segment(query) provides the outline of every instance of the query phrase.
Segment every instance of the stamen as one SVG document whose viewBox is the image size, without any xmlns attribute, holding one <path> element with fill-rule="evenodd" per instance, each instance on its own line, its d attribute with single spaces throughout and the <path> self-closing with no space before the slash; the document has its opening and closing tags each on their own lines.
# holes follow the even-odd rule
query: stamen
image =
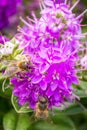
<svg viewBox="0 0 87 130">
<path fill-rule="evenodd" d="M 87 33 L 83 33 L 81 34 L 85 36 L 86 35 L 87 37 Z"/>
<path fill-rule="evenodd" d="M 70 9 L 71 12 L 77 5 L 80 1 L 81 0 L 78 0 Z"/>
<path fill-rule="evenodd" d="M 75 35 L 75 38 L 82 39 L 82 38 L 86 38 L 87 34 L 87 33 L 81 33 L 83 34 Z"/>
<path fill-rule="evenodd" d="M 27 16 L 26 19 L 27 17 L 28 21 L 35 23 L 35 21 Z"/>
<path fill-rule="evenodd" d="M 29 36 L 28 33 L 26 33 L 19 25 L 17 30 L 27 36 Z"/>
<path fill-rule="evenodd" d="M 84 27 L 85 26 L 87 26 L 87 24 L 83 24 L 85 25 L 79 25 Z"/>
<path fill-rule="evenodd" d="M 41 11 L 43 10 L 41 2 L 39 2 L 39 4 Z"/>
<path fill-rule="evenodd" d="M 33 27 L 29 24 L 28 25 L 28 21 L 27 23 L 21 16 L 20 19 L 25 25 L 26 25 L 31 28 Z"/>
<path fill-rule="evenodd" d="M 67 0 L 65 0 L 65 4 L 67 4 Z"/>
<path fill-rule="evenodd" d="M 47 7 L 45 5 L 43 1 L 43 0 L 37 0 L 39 1 L 39 5 L 41 10 Z"/>
<path fill-rule="evenodd" d="M 44 3 L 43 0 L 41 1 L 43 8 L 47 8 L 46 7 Z"/>
<path fill-rule="evenodd" d="M 84 37 L 86 36 L 80 35 L 79 36 L 77 35 L 76 34 L 75 38 L 82 39 L 86 38 Z"/>
<path fill-rule="evenodd" d="M 83 51 L 87 51 L 87 48 L 81 48 L 78 50 Z"/>
<path fill-rule="evenodd" d="M 36 21 L 33 21 L 37 23 L 37 19 L 35 14 L 32 10 L 32 15 L 34 20 Z"/>
<path fill-rule="evenodd" d="M 87 9 L 84 11 L 78 16 L 75 18 L 77 19 L 81 18 L 87 11 Z"/>
</svg>

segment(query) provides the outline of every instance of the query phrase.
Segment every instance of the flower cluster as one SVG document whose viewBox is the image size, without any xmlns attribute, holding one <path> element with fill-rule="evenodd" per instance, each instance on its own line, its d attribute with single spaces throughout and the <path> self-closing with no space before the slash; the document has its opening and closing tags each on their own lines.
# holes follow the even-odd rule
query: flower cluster
<svg viewBox="0 0 87 130">
<path fill-rule="evenodd" d="M 29 22 L 27 22 L 22 19 L 22 20 L 26 25 L 22 28 L 20 29 L 20 33 L 16 36 L 18 40 L 19 40 L 21 44 L 19 45 L 24 48 L 24 52 L 22 53 L 29 55 L 31 58 L 32 68 L 25 74 L 26 75 L 20 78 L 20 79 L 16 77 L 12 78 L 11 82 L 14 85 L 13 94 L 18 97 L 18 101 L 20 105 L 24 105 L 28 102 L 30 107 L 34 109 L 39 96 L 47 97 L 48 101 L 48 106 L 50 107 L 55 106 L 59 107 L 66 102 L 65 101 L 65 100 L 72 101 L 76 98 L 73 91 L 72 84 L 78 84 L 78 79 L 76 75 L 76 71 L 75 66 L 76 62 L 78 59 L 78 50 L 80 42 L 80 39 L 82 35 L 80 24 L 80 20 L 79 19 L 81 15 L 80 15 L 76 17 L 76 15 L 72 13 L 72 8 L 73 10 L 74 6 L 69 9 L 69 7 L 66 3 L 62 3 L 58 4 L 58 3 L 54 1 L 40 2 L 41 11 L 41 15 L 40 19 L 37 19 L 33 13 L 34 20 L 30 19 L 29 18 Z"/>
<path fill-rule="evenodd" d="M 15 14 L 18 15 L 20 11 L 19 12 L 20 8 L 19 8 L 22 4 L 22 0 L 0 0 L 0 29 L 3 29 L 4 27 L 8 27 L 7 26 L 15 21 Z"/>
</svg>

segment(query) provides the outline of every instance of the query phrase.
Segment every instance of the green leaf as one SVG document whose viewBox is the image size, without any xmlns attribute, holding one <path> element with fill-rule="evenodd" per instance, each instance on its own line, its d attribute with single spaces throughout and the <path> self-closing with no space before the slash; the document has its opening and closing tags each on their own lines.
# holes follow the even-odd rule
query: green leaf
<svg viewBox="0 0 87 130">
<path fill-rule="evenodd" d="M 2 125 L 2 121 L 3 117 L 5 114 L 6 112 L 7 114 L 7 112 L 10 108 L 10 103 L 4 98 L 0 97 L 0 125 Z M 0 129 L 0 130 L 4 130 L 2 129 Z"/>
<path fill-rule="evenodd" d="M 10 86 L 8 87 L 10 88 L 5 89 L 7 90 L 3 92 L 0 88 L 0 96 L 6 98 L 10 98 L 11 96 L 12 90 Z"/>
<path fill-rule="evenodd" d="M 68 115 L 73 115 L 78 114 L 84 111 L 85 110 L 78 105 L 76 104 L 74 105 L 72 105 L 64 110 L 64 113 Z"/>
<path fill-rule="evenodd" d="M 13 57 L 15 57 L 20 54 L 22 53 L 23 49 L 22 48 L 20 49 L 15 50 L 14 55 L 13 53 Z"/>
<path fill-rule="evenodd" d="M 2 91 L 5 91 L 6 87 L 7 89 L 9 85 L 10 87 L 10 83 L 9 79 L 4 78 L 4 76 L 2 76 L 0 80 L 0 85 L 2 89 Z"/>
<path fill-rule="evenodd" d="M 18 48 L 19 44 L 19 41 L 15 38 L 14 37 L 11 41 L 11 43 L 13 43 L 15 45 L 13 50 L 12 55 L 13 58 L 19 54 L 23 51 L 23 48 L 18 49 L 20 48 Z"/>
<path fill-rule="evenodd" d="M 6 81 L 3 75 L 1 73 L 0 75 L 0 96 L 4 97 L 8 97 L 7 98 L 11 96 L 12 87 L 9 83 L 9 82 L 8 78 Z"/>
<path fill-rule="evenodd" d="M 80 101 L 76 101 L 76 103 L 65 109 L 64 112 L 65 113 L 68 115 L 73 115 L 78 114 L 83 112 L 87 112 L 87 97 L 83 97 L 85 98 L 81 98 Z"/>
<path fill-rule="evenodd" d="M 80 100 L 80 102 L 86 109 L 87 112 L 87 97 L 82 98 Z"/>
<path fill-rule="evenodd" d="M 32 112 L 32 110 L 30 109 L 28 104 L 23 105 L 22 107 L 18 105 L 18 102 L 17 97 L 16 97 L 13 95 L 12 94 L 11 101 L 14 108 L 17 113 L 25 113 Z"/>
<path fill-rule="evenodd" d="M 12 111 L 8 113 L 4 116 L 3 120 L 3 124 L 4 130 L 15 130 L 16 129 L 17 119 L 17 114 L 13 111 Z"/>
<path fill-rule="evenodd" d="M 85 81 L 80 81 L 80 86 L 79 84 L 80 88 L 81 88 L 85 90 L 87 90 L 87 80 Z"/>
<path fill-rule="evenodd" d="M 14 48 L 13 49 L 12 54 L 17 50 L 18 46 L 18 44 L 15 44 Z"/>
<path fill-rule="evenodd" d="M 60 129 L 61 127 L 61 130 L 69 130 L 67 129 L 74 130 L 75 130 L 75 126 L 71 119 L 66 115 L 62 112 L 60 112 L 60 111 L 56 109 L 54 117 L 52 114 L 51 116 L 53 123 L 59 126 Z M 65 128 L 66 129 L 64 129 L 64 128 Z"/>
<path fill-rule="evenodd" d="M 87 92 L 83 90 L 76 90 L 78 91 L 74 93 L 81 98 L 87 97 Z"/>
<path fill-rule="evenodd" d="M 12 111 L 9 112 L 4 116 L 3 120 L 3 124 L 4 130 L 27 130 L 31 123 L 29 119 L 28 115 L 24 114 L 17 114 L 16 112 Z"/>
<path fill-rule="evenodd" d="M 0 82 L 4 82 L 3 81 L 5 78 L 3 74 L 1 72 L 0 75 Z"/>
<path fill-rule="evenodd" d="M 15 38 L 13 38 L 9 41 L 12 43 L 16 45 L 20 44 L 19 43 L 19 41 Z"/>
<path fill-rule="evenodd" d="M 5 68 L 6 70 L 6 65 L 3 65 L 1 62 L 0 64 L 0 71 L 4 70 Z"/>
<path fill-rule="evenodd" d="M 27 130 L 31 123 L 29 119 L 28 115 L 24 114 L 19 114 L 18 121 L 16 126 L 16 130 Z"/>
<path fill-rule="evenodd" d="M 60 115 L 58 110 L 58 114 L 56 110 L 55 115 L 50 115 L 50 122 L 47 121 L 49 120 L 45 121 L 47 120 L 43 121 L 39 121 L 35 123 L 33 123 L 33 125 L 27 130 L 76 130 L 74 125 L 72 121 L 73 120 L 69 120 L 71 119 L 67 116 L 61 113 Z"/>
<path fill-rule="evenodd" d="M 80 125 L 77 130 L 87 130 L 87 122 L 85 123 Z"/>
<path fill-rule="evenodd" d="M 49 124 L 45 122 L 37 122 L 33 124 L 28 130 L 59 130 L 59 127 L 50 123 L 51 124 Z M 62 130 L 62 129 L 61 128 L 61 130 Z"/>
</svg>

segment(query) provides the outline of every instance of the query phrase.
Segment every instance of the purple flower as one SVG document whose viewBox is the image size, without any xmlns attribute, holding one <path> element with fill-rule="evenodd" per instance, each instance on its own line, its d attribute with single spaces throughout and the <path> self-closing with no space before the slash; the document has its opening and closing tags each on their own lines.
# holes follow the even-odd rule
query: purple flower
<svg viewBox="0 0 87 130">
<path fill-rule="evenodd" d="M 6 28 L 9 24 L 13 23 L 14 20 L 15 22 L 15 18 L 16 16 L 14 15 L 18 15 L 20 11 L 18 10 L 21 8 L 19 8 L 22 4 L 22 0 L 0 0 L 0 29 Z"/>
<path fill-rule="evenodd" d="M 0 35 L 0 44 L 4 44 L 6 41 L 10 41 L 8 40 L 10 39 L 5 36 Z"/>
<path fill-rule="evenodd" d="M 43 96 L 47 97 L 48 101 L 48 105 L 49 107 L 56 106 L 60 107 L 58 106 L 64 105 L 65 101 L 65 100 L 72 101 L 75 99 L 74 90 L 72 87 L 72 84 L 78 84 L 78 78 L 76 75 L 77 70 L 75 68 L 76 61 L 78 60 L 78 50 L 80 42 L 81 36 L 83 36 L 81 30 L 79 18 L 80 18 L 82 14 L 77 17 L 72 12 L 73 6 L 71 9 L 64 3 L 59 4 L 55 3 L 51 4 L 51 7 L 48 2 L 48 4 L 41 3 L 41 18 L 37 19 L 33 13 L 34 20 L 30 19 L 29 23 L 25 21 L 22 18 L 22 21 L 27 25 L 20 29 L 20 33 L 16 36 L 19 41 L 21 42 L 20 46 L 24 47 L 24 54 L 28 54 L 31 58 L 32 67 L 32 71 L 28 72 L 25 76 L 19 79 L 15 76 L 11 81 L 14 86 L 13 93 L 13 94 L 18 97 L 18 101 L 20 105 L 23 105 L 28 102 L 30 107 L 34 109 L 39 96 Z"/>
</svg>

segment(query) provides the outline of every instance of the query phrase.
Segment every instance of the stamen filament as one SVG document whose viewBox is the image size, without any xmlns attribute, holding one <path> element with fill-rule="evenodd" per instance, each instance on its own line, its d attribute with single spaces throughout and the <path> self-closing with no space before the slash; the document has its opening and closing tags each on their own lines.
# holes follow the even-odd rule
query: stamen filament
<svg viewBox="0 0 87 130">
<path fill-rule="evenodd" d="M 20 20 L 26 25 L 31 28 L 33 27 L 21 17 L 20 16 Z"/>
<path fill-rule="evenodd" d="M 80 1 L 81 0 L 78 0 L 70 9 L 71 12 L 77 5 Z"/>
<path fill-rule="evenodd" d="M 87 11 L 87 9 L 84 11 L 78 16 L 75 18 L 77 19 L 81 18 Z"/>
<path fill-rule="evenodd" d="M 65 0 L 65 4 L 67 4 L 67 0 Z"/>
</svg>

